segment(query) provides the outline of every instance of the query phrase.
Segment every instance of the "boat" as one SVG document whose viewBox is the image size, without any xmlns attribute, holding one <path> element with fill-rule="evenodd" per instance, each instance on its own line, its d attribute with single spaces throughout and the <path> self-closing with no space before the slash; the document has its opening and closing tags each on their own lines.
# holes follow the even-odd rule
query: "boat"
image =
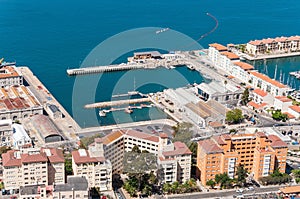
<svg viewBox="0 0 300 199">
<path fill-rule="evenodd" d="M 5 62 L 3 57 L 1 60 L 0 58 L 0 68 L 8 66 L 15 66 L 16 64 L 16 62 Z"/>
<path fill-rule="evenodd" d="M 155 32 L 157 33 L 155 34 L 158 34 L 169 30 L 169 28 L 164 28 Z"/>
<path fill-rule="evenodd" d="M 293 71 L 295 72 L 290 72 L 289 75 L 294 76 L 298 79 L 300 79 L 300 71 Z"/>
<path fill-rule="evenodd" d="M 124 112 L 130 114 L 134 111 L 129 107 L 125 109 Z"/>
<path fill-rule="evenodd" d="M 105 117 L 106 116 L 106 112 L 104 110 L 100 110 L 99 113 L 100 118 L 101 117 Z"/>
</svg>

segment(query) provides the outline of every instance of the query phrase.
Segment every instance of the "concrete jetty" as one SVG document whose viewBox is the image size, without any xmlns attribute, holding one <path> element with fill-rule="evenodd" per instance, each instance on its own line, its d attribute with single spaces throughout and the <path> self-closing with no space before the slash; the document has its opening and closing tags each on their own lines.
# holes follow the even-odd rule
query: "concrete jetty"
<svg viewBox="0 0 300 199">
<path fill-rule="evenodd" d="M 132 104 L 137 103 L 148 102 L 151 100 L 148 97 L 146 98 L 133 99 L 123 100 L 113 101 L 101 102 L 90 104 L 85 105 L 84 108 L 90 109 L 93 108 L 98 108 L 109 107 L 122 105 L 127 104 Z"/>
<path fill-rule="evenodd" d="M 68 69 L 66 73 L 70 76 L 79 75 L 84 75 L 88 74 L 99 73 L 112 72 L 129 70 L 144 69 L 154 69 L 160 67 L 164 67 L 168 68 L 172 66 L 185 65 L 185 61 L 183 60 L 170 61 L 164 60 L 147 60 L 146 62 L 142 63 L 125 63 L 117 65 L 99 66 L 88 67 L 73 69 Z"/>
</svg>

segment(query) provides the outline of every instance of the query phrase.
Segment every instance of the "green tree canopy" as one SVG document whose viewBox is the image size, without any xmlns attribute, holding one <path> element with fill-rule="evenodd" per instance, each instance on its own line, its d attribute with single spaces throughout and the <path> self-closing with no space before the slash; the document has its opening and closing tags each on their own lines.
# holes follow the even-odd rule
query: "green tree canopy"
<svg viewBox="0 0 300 199">
<path fill-rule="evenodd" d="M 241 100 L 240 104 L 241 102 L 241 105 L 245 105 L 250 101 L 249 96 L 249 90 L 250 89 L 246 88 L 243 93 Z"/>
<path fill-rule="evenodd" d="M 230 124 L 235 124 L 240 123 L 243 118 L 242 111 L 242 110 L 236 108 L 236 109 L 231 110 L 226 113 L 226 121 Z"/>
</svg>

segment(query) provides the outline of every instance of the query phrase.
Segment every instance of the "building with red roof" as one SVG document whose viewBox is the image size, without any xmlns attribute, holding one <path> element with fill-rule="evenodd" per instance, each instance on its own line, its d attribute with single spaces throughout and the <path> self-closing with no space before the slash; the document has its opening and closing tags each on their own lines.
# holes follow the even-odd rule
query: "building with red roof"
<svg viewBox="0 0 300 199">
<path fill-rule="evenodd" d="M 289 98 L 285 96 L 276 96 L 274 100 L 274 105 L 273 105 L 275 110 L 279 110 L 278 109 L 282 111 L 283 112 L 287 112 L 289 107 L 292 106 L 292 99 Z"/>
<path fill-rule="evenodd" d="M 253 175 L 255 180 L 258 180 L 260 177 L 268 175 L 274 171 L 274 169 L 278 168 L 280 172 L 285 172 L 287 148 L 287 144 L 281 140 L 277 135 L 267 135 L 261 131 L 254 134 L 243 134 L 214 136 L 209 139 L 198 141 L 197 160 L 198 175 L 203 185 L 205 185 L 208 180 L 215 178 L 215 175 L 226 172 L 230 178 L 235 178 L 236 168 L 239 165 L 243 165 L 248 172 Z M 264 162 L 264 164 L 260 163 Z"/>
<path fill-rule="evenodd" d="M 61 184 L 65 183 L 64 158 L 60 149 L 49 148 L 35 149 L 30 148 L 22 151 L 16 150 L 11 150 L 3 154 L 2 153 L 3 169 L 3 180 L 6 190 L 18 190 L 22 186 L 27 186 L 39 184 L 48 186 L 49 185 L 57 184 Z"/>
</svg>

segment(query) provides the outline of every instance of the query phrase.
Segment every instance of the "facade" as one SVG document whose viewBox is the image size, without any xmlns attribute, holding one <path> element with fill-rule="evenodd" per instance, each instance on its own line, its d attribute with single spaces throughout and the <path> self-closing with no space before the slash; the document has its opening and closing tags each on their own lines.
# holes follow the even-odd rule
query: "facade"
<svg viewBox="0 0 300 199">
<path fill-rule="evenodd" d="M 254 66 L 253 66 L 249 64 L 244 62 L 236 61 L 237 62 L 233 62 L 231 72 L 232 76 L 233 76 L 243 81 L 244 82 L 248 82 L 249 80 L 249 75 L 248 71 L 250 71 L 254 69 Z"/>
<path fill-rule="evenodd" d="M 222 45 L 217 43 L 212 43 L 214 44 L 209 44 L 209 48 L 208 55 L 211 60 L 212 60 L 213 64 L 215 64 L 218 68 L 221 64 L 221 60 L 220 57 L 222 52 L 226 52 L 227 51 L 227 47 L 226 47 Z"/>
<path fill-rule="evenodd" d="M 264 39 L 260 40 L 256 40 L 248 42 L 246 46 L 246 49 L 249 54 L 256 55 L 271 53 L 281 53 L 296 52 L 300 51 L 300 36 L 292 36 L 290 37 L 281 37 Z"/>
<path fill-rule="evenodd" d="M 10 119 L 6 119 L 8 120 L 0 120 L 0 146 L 11 146 L 12 139 L 11 138 L 13 133 L 11 125 L 12 125 L 12 120 Z"/>
<path fill-rule="evenodd" d="M 253 101 L 258 104 L 266 103 L 269 104 L 273 104 L 274 102 L 274 97 L 269 93 L 265 91 L 258 88 L 256 89 L 255 89 L 251 92 L 250 97 L 252 100 Z"/>
<path fill-rule="evenodd" d="M 288 113 L 289 113 L 295 117 L 297 119 L 299 119 L 300 117 L 300 107 L 295 105 L 291 106 L 290 105 L 288 109 Z"/>
<path fill-rule="evenodd" d="M 3 120 L 8 119 L 17 120 L 29 117 L 30 116 L 38 114 L 43 114 L 43 108 L 38 101 L 34 96 L 29 90 L 28 88 L 22 85 L 20 86 L 13 86 L 5 87 L 0 89 L 0 119 Z"/>
<path fill-rule="evenodd" d="M 15 66 L 7 66 L 0 68 L 0 87 L 13 86 L 18 85 L 16 86 L 23 85 L 23 77 L 20 72 L 19 72 Z"/>
<path fill-rule="evenodd" d="M 228 73 L 232 73 L 232 68 L 233 68 L 232 66 L 234 62 L 239 62 L 240 60 L 239 56 L 238 56 L 235 54 L 231 52 L 225 51 L 223 52 L 221 52 L 220 55 L 219 60 L 220 58 L 220 66 L 219 64 L 220 68 L 221 68 L 225 71 L 230 72 Z"/>
<path fill-rule="evenodd" d="M 54 185 L 53 195 L 53 199 L 60 199 L 64 198 L 75 199 L 88 199 L 89 197 L 89 191 L 88 182 L 86 178 L 84 177 L 68 176 L 66 184 L 56 185 Z"/>
<path fill-rule="evenodd" d="M 56 176 L 56 171 L 64 171 L 64 161 L 61 150 L 55 149 L 42 149 L 38 151 L 30 149 L 25 151 L 11 150 L 6 153 L 2 154 L 3 164 L 3 180 L 5 189 L 13 192 L 17 190 L 22 186 L 38 185 L 49 185 L 56 182 L 50 179 L 59 179 L 58 183 L 64 182 L 64 172 Z M 53 167 L 53 163 L 57 163 L 59 162 L 63 164 L 60 164 L 61 168 L 56 167 L 56 170 L 51 170 L 51 167 Z"/>
<path fill-rule="evenodd" d="M 267 76 L 256 71 L 250 71 L 249 83 L 255 88 L 259 88 L 264 91 L 268 92 L 274 96 L 287 96 L 291 89 L 285 85 Z"/>
<path fill-rule="evenodd" d="M 30 185 L 26 186 L 22 186 L 20 187 L 20 191 L 18 197 L 20 199 L 45 199 L 52 198 L 50 193 L 47 190 L 46 186 L 44 185 Z"/>
<path fill-rule="evenodd" d="M 103 144 L 101 139 L 95 139 L 95 142 L 91 145 L 90 145 L 88 150 L 82 149 L 77 150 L 72 152 L 72 165 L 74 176 L 81 176 L 86 178 L 88 182 L 88 187 L 90 188 L 95 187 L 99 187 L 100 191 L 112 190 L 112 166 L 109 160 L 104 157 Z"/>
<path fill-rule="evenodd" d="M 267 135 L 261 132 L 253 134 L 243 134 L 230 136 L 226 134 L 219 136 L 214 136 L 210 139 L 204 140 L 198 142 L 197 161 L 198 172 L 202 184 L 206 184 L 207 180 L 214 179 L 216 174 L 220 174 L 226 172 L 232 179 L 235 175 L 236 167 L 241 164 L 257 181 L 260 177 L 267 176 L 272 173 L 278 167 L 280 172 L 285 172 L 286 164 L 287 144 L 281 140 L 277 135 Z"/>
</svg>

